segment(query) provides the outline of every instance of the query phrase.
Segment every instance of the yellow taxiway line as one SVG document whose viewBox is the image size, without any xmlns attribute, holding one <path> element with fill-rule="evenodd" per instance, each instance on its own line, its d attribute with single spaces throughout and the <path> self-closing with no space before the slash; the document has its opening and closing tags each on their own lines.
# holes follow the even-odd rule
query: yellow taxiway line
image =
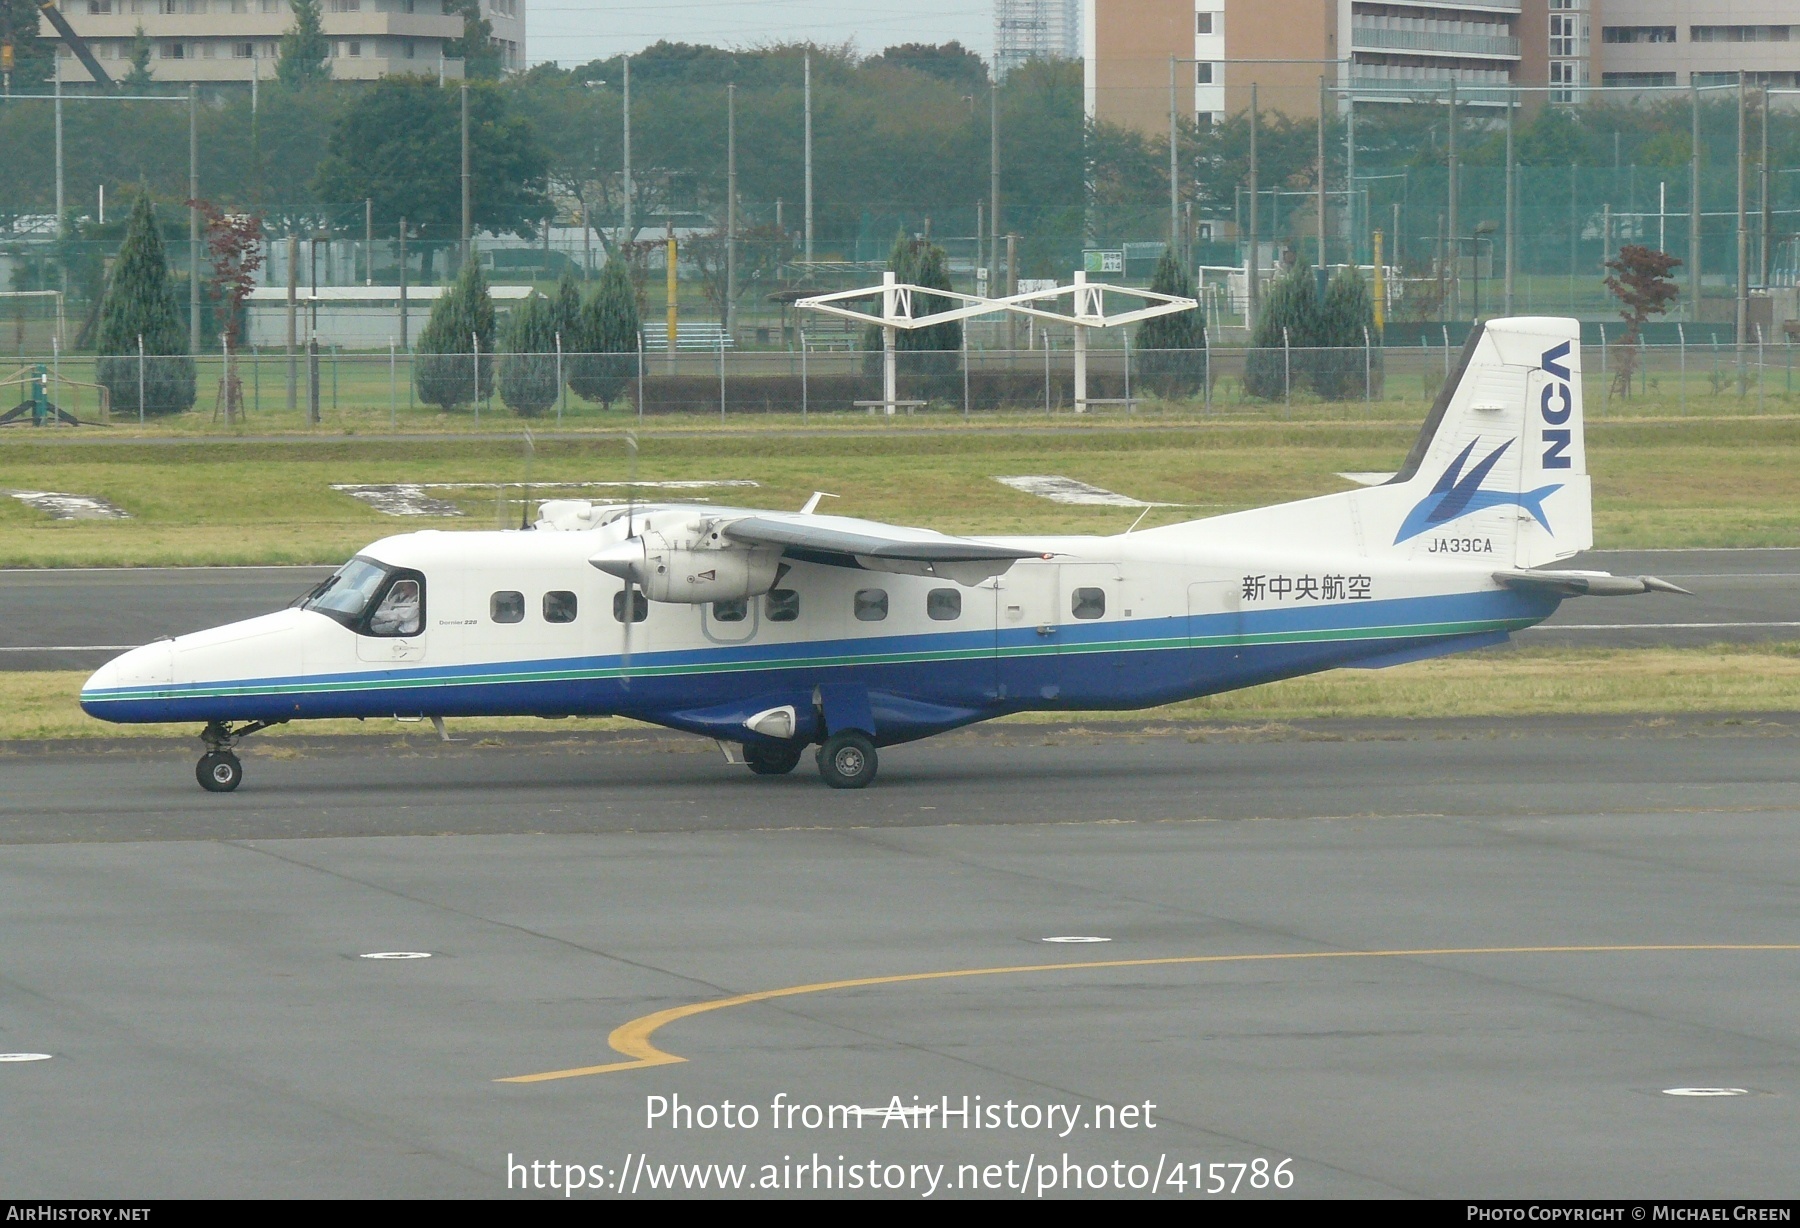
<svg viewBox="0 0 1800 1228">
<path fill-rule="evenodd" d="M 973 977 L 1184 965 L 1370 958 L 1681 952 L 1800 952 L 1800 944 L 1665 944 L 1367 950 L 1209 955 L 1091 961 L 931 971 L 827 981 L 765 990 L 693 1003 L 643 1015 L 617 1027 L 608 1037 L 610 1047 L 630 1060 L 496 1079 L 505 1083 L 534 1083 L 651 1068 L 690 1060 L 657 1048 L 650 1038 L 665 1025 L 700 1014 L 777 999 L 853 988 Z"/>
</svg>

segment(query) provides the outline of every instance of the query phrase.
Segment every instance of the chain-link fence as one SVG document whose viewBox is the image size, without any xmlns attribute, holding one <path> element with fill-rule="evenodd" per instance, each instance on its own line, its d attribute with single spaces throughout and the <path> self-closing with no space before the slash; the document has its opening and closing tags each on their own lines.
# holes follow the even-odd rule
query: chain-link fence
<svg viewBox="0 0 1800 1228">
<path fill-rule="evenodd" d="M 1407 421 L 1422 418 L 1454 366 L 1456 347 L 1426 345 L 1337 349 L 1216 347 L 1189 351 L 1097 349 L 1087 353 L 1085 388 L 1078 385 L 1075 352 L 1054 345 L 1031 350 L 974 350 L 899 354 L 894 398 L 886 399 L 880 353 L 841 350 L 636 352 L 612 355 L 420 354 L 395 349 L 375 354 L 330 347 L 244 351 L 232 364 L 241 394 L 227 397 L 225 358 L 45 356 L 0 373 L 0 393 L 15 425 L 107 424 L 202 432 L 237 426 L 264 429 L 512 430 L 525 423 L 600 429 L 639 421 L 830 420 L 1061 417 L 1203 419 L 1238 416 Z M 1789 340 L 1738 347 L 1717 340 L 1699 345 L 1583 346 L 1585 401 L 1590 419 L 1791 412 L 1797 405 L 1795 345 Z M 583 386 L 602 395 L 580 396 L 569 385 L 581 363 L 607 374 Z"/>
</svg>

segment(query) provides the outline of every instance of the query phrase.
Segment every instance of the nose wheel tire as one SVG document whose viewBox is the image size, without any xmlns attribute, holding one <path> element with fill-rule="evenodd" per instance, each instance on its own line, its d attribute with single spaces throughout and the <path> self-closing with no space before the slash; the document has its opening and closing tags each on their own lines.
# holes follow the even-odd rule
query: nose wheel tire
<svg viewBox="0 0 1800 1228">
<path fill-rule="evenodd" d="M 830 736 L 820 748 L 816 756 L 821 777 L 828 786 L 839 789 L 859 789 L 868 786 L 875 777 L 878 763 L 876 750 L 871 740 L 860 732 L 846 731 Z"/>
<path fill-rule="evenodd" d="M 768 776 L 783 775 L 793 771 L 801 759 L 803 751 L 801 746 L 749 744 L 744 747 L 744 760 L 754 774 Z"/>
<path fill-rule="evenodd" d="M 237 756 L 229 751 L 208 752 L 200 758 L 196 771 L 197 780 L 203 789 L 212 792 L 229 792 L 235 790 L 241 782 L 242 776 L 241 764 Z"/>
</svg>

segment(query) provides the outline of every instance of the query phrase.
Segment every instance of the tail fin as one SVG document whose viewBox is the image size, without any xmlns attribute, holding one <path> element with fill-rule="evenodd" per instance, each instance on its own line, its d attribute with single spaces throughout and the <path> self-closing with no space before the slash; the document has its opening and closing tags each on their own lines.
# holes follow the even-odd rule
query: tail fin
<svg viewBox="0 0 1800 1228">
<path fill-rule="evenodd" d="M 1404 467 L 1361 508 L 1367 526 L 1370 551 L 1392 552 L 1437 555 L 1471 549 L 1521 568 L 1542 565 L 1588 549 L 1592 545 L 1591 488 L 1585 464 L 1578 321 L 1568 319 L 1523 317 L 1493 321 L 1472 331 L 1453 377 L 1445 385 Z"/>
<path fill-rule="evenodd" d="M 1534 567 L 1571 556 L 1592 546 L 1591 489 L 1585 465 L 1578 321 L 1521 316 L 1476 325 L 1402 469 L 1383 485 L 1220 517 L 1194 525 L 1271 547 L 1340 548 L 1363 556 L 1490 563 L 1509 568 Z"/>
</svg>

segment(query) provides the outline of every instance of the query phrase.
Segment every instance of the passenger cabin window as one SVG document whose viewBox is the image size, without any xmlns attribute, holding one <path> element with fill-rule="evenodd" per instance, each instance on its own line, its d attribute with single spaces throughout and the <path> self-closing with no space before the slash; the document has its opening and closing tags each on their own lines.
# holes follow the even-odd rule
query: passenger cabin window
<svg viewBox="0 0 1800 1228">
<path fill-rule="evenodd" d="M 613 615 L 616 621 L 624 624 L 627 620 L 627 591 L 630 598 L 631 622 L 638 623 L 647 620 L 649 603 L 645 594 L 635 588 L 628 590 L 623 590 L 613 595 Z"/>
<path fill-rule="evenodd" d="M 960 618 L 961 608 L 961 592 L 956 588 L 938 588 L 929 591 L 927 598 L 927 612 L 930 619 L 938 621 L 952 621 Z"/>
<path fill-rule="evenodd" d="M 369 633 L 376 636 L 417 636 L 422 628 L 422 587 L 417 579 L 403 578 L 395 580 L 369 619 Z"/>
<path fill-rule="evenodd" d="M 781 589 L 771 589 L 765 597 L 765 612 L 767 620 L 771 622 L 791 622 L 797 620 L 800 606 L 800 599 L 797 590 Z"/>
<path fill-rule="evenodd" d="M 545 593 L 542 599 L 542 610 L 544 619 L 547 623 L 564 624 L 575 622 L 577 614 L 577 598 L 575 593 L 568 591 L 553 591 Z"/>
<path fill-rule="evenodd" d="M 1091 620 L 1103 618 L 1106 610 L 1106 596 L 1103 589 L 1095 587 L 1084 587 L 1073 590 L 1071 606 L 1073 617 L 1082 620 Z"/>
<path fill-rule="evenodd" d="M 748 616 L 748 598 L 739 598 L 712 602 L 711 616 L 714 622 L 723 623 L 743 622 Z"/>
<path fill-rule="evenodd" d="M 858 621 L 875 622 L 886 620 L 889 606 L 887 591 L 880 589 L 865 589 L 856 591 L 854 598 L 854 616 Z"/>
<path fill-rule="evenodd" d="M 520 623 L 523 619 L 525 606 L 523 593 L 515 591 L 500 591 L 492 594 L 490 598 L 490 617 L 493 622 L 504 624 Z"/>
</svg>

